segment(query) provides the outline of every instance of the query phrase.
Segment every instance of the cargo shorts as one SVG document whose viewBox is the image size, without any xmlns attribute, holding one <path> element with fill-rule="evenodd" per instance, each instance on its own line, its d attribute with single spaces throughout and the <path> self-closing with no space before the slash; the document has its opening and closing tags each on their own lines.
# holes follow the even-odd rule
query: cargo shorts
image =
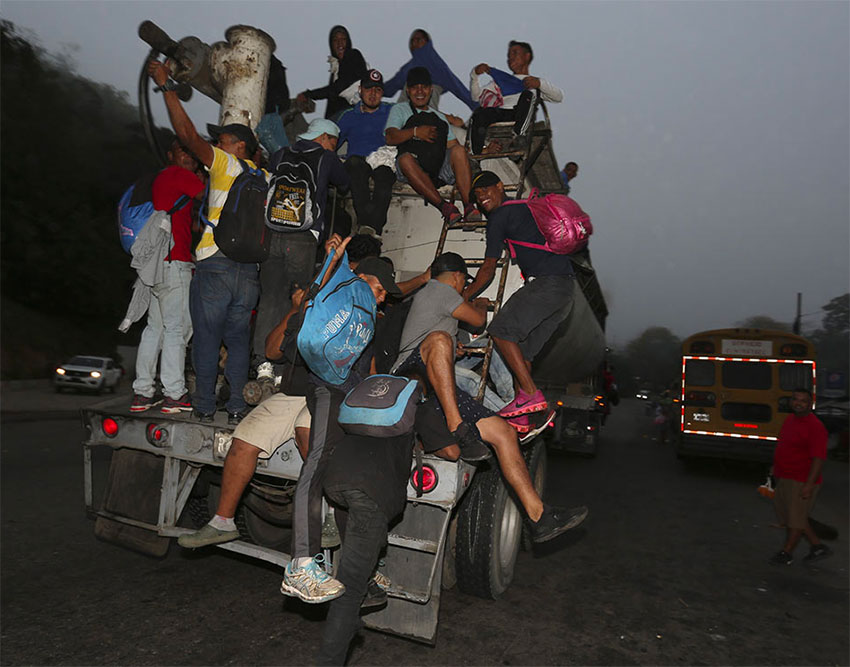
<svg viewBox="0 0 850 667">
<path fill-rule="evenodd" d="M 233 432 L 233 436 L 261 450 L 260 458 L 269 458 L 280 445 L 295 437 L 295 428 L 311 428 L 311 416 L 307 407 L 306 398 L 302 396 L 289 396 L 280 392 L 266 399 L 247 414 Z"/>
</svg>

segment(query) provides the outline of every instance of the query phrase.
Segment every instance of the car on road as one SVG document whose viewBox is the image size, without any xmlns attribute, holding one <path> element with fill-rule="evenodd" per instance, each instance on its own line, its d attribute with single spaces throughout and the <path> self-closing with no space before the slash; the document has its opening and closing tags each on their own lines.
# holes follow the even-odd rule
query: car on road
<svg viewBox="0 0 850 667">
<path fill-rule="evenodd" d="M 123 372 L 120 366 L 110 357 L 86 355 L 73 356 L 68 362 L 56 367 L 54 375 L 54 387 L 58 393 L 64 388 L 100 392 L 108 389 L 114 393 L 121 379 Z"/>
<path fill-rule="evenodd" d="M 647 388 L 642 388 L 637 391 L 635 395 L 637 399 L 644 400 L 649 400 L 651 392 L 651 390 Z"/>
</svg>

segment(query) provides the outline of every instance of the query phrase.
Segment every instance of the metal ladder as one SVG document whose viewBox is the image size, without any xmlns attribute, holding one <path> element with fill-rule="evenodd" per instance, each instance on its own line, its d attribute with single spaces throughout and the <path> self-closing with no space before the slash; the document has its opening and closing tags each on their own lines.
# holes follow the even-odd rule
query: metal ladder
<svg viewBox="0 0 850 667">
<path fill-rule="evenodd" d="M 495 153 L 483 154 L 472 154 L 470 150 L 471 133 L 468 133 L 465 145 L 471 162 L 478 168 L 482 161 L 502 158 L 511 160 L 517 164 L 519 175 L 518 182 L 504 184 L 505 191 L 520 199 L 524 191 L 526 178 L 535 173 L 534 168 L 544 155 L 549 159 L 542 162 L 549 162 L 540 172 L 551 172 L 551 166 L 555 164 L 551 143 L 552 133 L 547 109 L 543 101 L 539 99 L 536 111 L 542 109 L 544 120 L 534 123 L 526 138 L 513 137 L 514 121 L 500 122 L 489 125 L 486 140 L 504 140 L 521 141 L 520 147 Z M 434 258 L 443 253 L 449 233 L 454 231 L 469 232 L 486 228 L 486 219 L 476 221 L 444 222 Z M 496 298 L 488 309 L 494 316 L 502 305 L 510 260 L 507 251 L 503 251 L 496 265 L 499 274 Z M 486 389 L 493 348 L 492 339 L 488 339 L 487 345 L 482 348 L 471 349 L 469 353 L 483 356 L 483 362 L 476 400 L 482 401 Z M 550 183 L 543 183 L 540 177 L 529 179 L 538 182 L 534 185 L 544 193 L 563 190 L 556 165 L 557 187 L 539 187 Z M 469 267 L 481 267 L 485 258 L 465 258 Z M 450 201 L 454 203 L 460 198 L 456 183 L 452 189 Z"/>
</svg>

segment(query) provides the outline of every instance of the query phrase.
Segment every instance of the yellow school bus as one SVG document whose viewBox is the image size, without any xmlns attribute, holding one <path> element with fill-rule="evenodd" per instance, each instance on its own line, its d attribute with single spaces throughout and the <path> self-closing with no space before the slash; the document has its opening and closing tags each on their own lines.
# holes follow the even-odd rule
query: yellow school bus
<svg viewBox="0 0 850 667">
<path fill-rule="evenodd" d="M 813 390 L 816 385 L 816 363 L 814 345 L 803 337 L 785 332 L 737 328 L 711 330 L 692 335 L 683 342 L 679 436 L 677 440 L 677 453 L 681 458 L 701 456 L 763 461 L 770 461 L 782 423 L 791 411 L 790 403 L 793 390 L 798 387 Z"/>
</svg>

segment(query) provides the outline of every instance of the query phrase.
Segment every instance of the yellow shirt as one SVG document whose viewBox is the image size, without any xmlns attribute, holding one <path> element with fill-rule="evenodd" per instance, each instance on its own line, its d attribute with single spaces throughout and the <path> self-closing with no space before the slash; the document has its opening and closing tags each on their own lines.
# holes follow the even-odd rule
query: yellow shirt
<svg viewBox="0 0 850 667">
<path fill-rule="evenodd" d="M 214 155 L 213 163 L 208 169 L 210 182 L 209 187 L 207 217 L 211 225 L 205 226 L 202 236 L 195 249 L 196 260 L 200 261 L 209 257 L 217 252 L 218 248 L 214 241 L 213 227 L 217 224 L 231 187 L 236 178 L 243 172 L 238 158 L 216 147 L 213 147 Z M 255 164 L 250 160 L 244 160 L 250 167 L 256 168 Z M 270 173 L 264 169 L 265 179 L 270 180 Z"/>
</svg>

